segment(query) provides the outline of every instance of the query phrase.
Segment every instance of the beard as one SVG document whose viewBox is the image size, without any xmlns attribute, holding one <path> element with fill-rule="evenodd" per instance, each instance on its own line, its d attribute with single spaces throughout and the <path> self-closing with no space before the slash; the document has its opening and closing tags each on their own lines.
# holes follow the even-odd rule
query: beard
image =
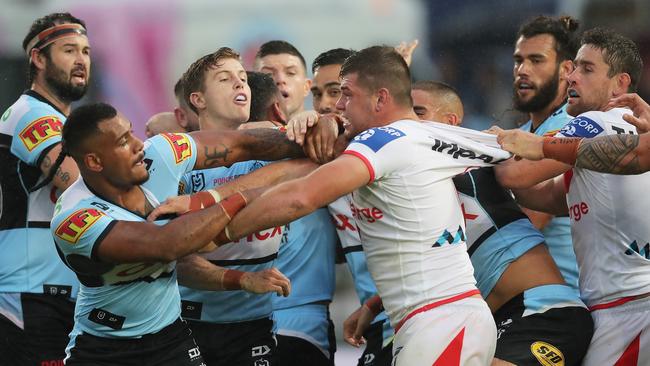
<svg viewBox="0 0 650 366">
<path fill-rule="evenodd" d="M 530 100 L 526 101 L 521 100 L 517 95 L 517 91 L 516 86 L 513 86 L 513 101 L 515 109 L 521 112 L 528 113 L 541 110 L 548 106 L 556 97 L 558 93 L 559 81 L 559 65 L 558 65 L 554 74 L 551 78 L 539 87 L 537 92 Z"/>
<path fill-rule="evenodd" d="M 88 86 L 87 82 L 82 85 L 73 85 L 68 74 L 48 59 L 44 75 L 45 80 L 47 83 L 58 97 L 65 101 L 70 102 L 76 101 L 82 98 L 86 93 Z M 75 70 L 73 69 L 70 74 Z"/>
</svg>

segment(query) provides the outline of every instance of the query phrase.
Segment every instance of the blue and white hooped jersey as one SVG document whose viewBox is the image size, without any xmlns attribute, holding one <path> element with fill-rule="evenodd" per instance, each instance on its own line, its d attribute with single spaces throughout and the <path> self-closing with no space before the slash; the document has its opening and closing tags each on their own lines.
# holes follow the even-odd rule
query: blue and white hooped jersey
<svg viewBox="0 0 650 366">
<path fill-rule="evenodd" d="M 348 194 L 331 203 L 328 207 L 330 213 L 336 229 L 343 254 L 347 265 L 353 278 L 355 289 L 361 304 L 365 303 L 369 298 L 377 294 L 377 290 L 368 270 L 365 256 L 359 235 L 359 229 L 353 216 L 352 211 L 352 196 Z M 383 311 L 375 317 L 373 323 L 383 321 L 383 337 L 384 343 L 388 343 L 392 338 L 394 332 L 390 324 L 384 311 Z"/>
<path fill-rule="evenodd" d="M 573 245 L 571 233 L 571 224 L 568 216 L 556 216 L 542 230 L 545 240 L 550 252 L 562 274 L 567 284 L 578 291 L 578 279 L 579 275 Z M 566 104 L 564 104 L 533 131 L 532 128 L 532 120 L 519 127 L 523 130 L 542 136 L 554 136 L 573 118 L 566 111 Z"/>
<path fill-rule="evenodd" d="M 271 316 L 272 310 L 272 304 L 271 299 L 275 293 L 255 294 L 243 290 L 229 291 L 204 291 L 180 286 L 184 318 L 209 322 L 219 323 L 238 322 L 258 319 Z M 282 235 L 282 227 L 276 227 L 251 234 L 235 243 L 228 243 L 211 252 L 200 255 L 214 264 L 223 267 L 251 272 L 264 270 L 272 267 L 277 257 Z M 267 162 L 254 160 L 236 163 L 229 167 L 223 167 L 194 171 L 185 175 L 180 186 L 184 193 L 192 193 L 220 186 L 241 176 L 265 166 Z"/>
<path fill-rule="evenodd" d="M 97 251 L 103 239 L 118 221 L 146 221 L 143 217 L 96 195 L 80 177 L 59 199 L 51 227 L 52 234 L 62 257 L 70 268 L 75 271 L 81 283 L 75 311 L 75 323 L 70 343 L 74 343 L 74 335 L 83 332 L 102 337 L 134 338 L 157 332 L 180 317 L 180 299 L 176 278 L 175 263 L 138 263 L 112 264 L 101 261 L 97 256 Z M 192 138 L 185 134 L 162 134 L 145 141 L 145 163 L 149 172 L 149 179 L 140 186 L 147 200 L 154 206 L 171 196 L 175 196 L 181 176 L 193 168 L 196 160 L 196 146 Z"/>
<path fill-rule="evenodd" d="M 61 130 L 66 117 L 43 97 L 31 90 L 26 92 L 0 116 L 0 247 L 2 254 L 0 258 L 0 312 L 22 328 L 23 324 L 19 293 L 47 293 L 76 298 L 79 283 L 74 273 L 65 266 L 58 256 L 49 229 L 55 203 L 59 193 L 54 185 L 49 184 L 30 194 L 29 190 L 44 178 L 40 168 L 41 161 L 51 149 L 61 141 Z"/>
</svg>

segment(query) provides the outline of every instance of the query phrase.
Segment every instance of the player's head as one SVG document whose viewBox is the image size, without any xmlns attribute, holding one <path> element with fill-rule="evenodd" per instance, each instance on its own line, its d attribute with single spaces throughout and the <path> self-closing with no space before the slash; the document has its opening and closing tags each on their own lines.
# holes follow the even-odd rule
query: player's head
<svg viewBox="0 0 650 366">
<path fill-rule="evenodd" d="M 185 99 L 188 104 L 199 116 L 203 128 L 203 122 L 212 123 L 219 123 L 231 128 L 236 128 L 249 119 L 251 91 L 248 85 L 246 72 L 241 63 L 238 53 L 227 47 L 222 47 L 215 52 L 201 57 L 190 66 L 183 76 L 183 86 Z"/>
<path fill-rule="evenodd" d="M 73 110 L 67 119 L 62 131 L 62 150 L 75 160 L 80 170 L 82 177 L 86 180 L 90 179 L 94 181 L 101 180 L 119 189 L 127 189 L 135 185 L 142 184 L 148 179 L 149 175 L 144 163 L 143 142 L 132 133 L 132 124 L 112 106 L 104 103 L 97 103 L 81 106 Z"/>
<path fill-rule="evenodd" d="M 357 52 L 346 59 L 341 69 L 341 90 L 342 94 L 336 106 L 348 120 L 350 124 L 346 130 L 347 134 L 354 136 L 367 129 L 390 121 L 390 118 L 398 112 L 405 112 L 412 113 L 411 84 L 409 68 L 403 58 L 393 47 L 383 46 L 373 46 Z"/>
<path fill-rule="evenodd" d="M 178 124 L 188 132 L 196 131 L 200 129 L 199 123 L 198 114 L 191 109 L 185 99 L 184 95 L 183 82 L 182 76 L 177 82 L 174 87 L 174 91 L 175 97 L 177 101 L 177 107 L 174 108 L 174 114 Z"/>
<path fill-rule="evenodd" d="M 336 103 L 341 95 L 339 74 L 343 63 L 347 58 L 355 52 L 349 49 L 337 48 L 322 53 L 316 57 L 312 64 L 313 82 L 311 88 L 314 109 L 320 113 L 328 113 L 337 112 L 336 107 Z"/>
<path fill-rule="evenodd" d="M 160 133 L 169 132 L 171 133 L 186 132 L 177 122 L 174 113 L 170 112 L 162 112 L 154 115 L 146 122 L 146 126 L 145 133 L 148 138 L 152 137 Z"/>
<path fill-rule="evenodd" d="M 29 60 L 28 80 L 30 84 L 38 83 L 53 93 L 66 104 L 81 99 L 87 90 L 90 73 L 90 49 L 84 22 L 68 13 L 52 13 L 34 21 L 23 41 L 22 46 Z"/>
<path fill-rule="evenodd" d="M 575 69 L 568 77 L 569 84 L 567 113 L 575 116 L 588 111 L 603 111 L 610 98 L 618 96 L 624 93 L 636 91 L 642 73 L 643 63 L 638 48 L 633 41 L 613 31 L 599 28 L 595 28 L 584 33 L 581 40 L 581 45 L 575 60 Z"/>
<path fill-rule="evenodd" d="M 442 82 L 432 81 L 418 81 L 413 84 L 411 94 L 413 101 L 413 108 L 415 112 L 421 120 L 440 122 L 451 125 L 457 126 L 461 124 L 464 114 L 463 104 L 456 90 L 447 84 Z"/>
<path fill-rule="evenodd" d="M 292 45 L 286 41 L 274 40 L 265 43 L 261 46 L 256 55 L 255 62 L 255 71 L 258 71 L 270 74 L 276 83 L 285 101 L 287 111 L 290 118 L 294 113 L 304 110 L 304 100 L 307 96 L 310 90 L 311 82 L 307 77 L 307 70 L 305 60 L 301 53 Z"/>
<path fill-rule="evenodd" d="M 247 71 L 248 83 L 251 89 L 251 109 L 249 121 L 265 121 L 267 120 L 286 124 L 286 112 L 284 109 L 282 96 L 272 77 L 267 74 L 259 72 Z"/>
<path fill-rule="evenodd" d="M 533 112 L 544 110 L 559 97 L 564 100 L 567 86 L 566 77 L 572 70 L 572 61 L 575 56 L 578 44 L 576 35 L 576 31 L 579 25 L 577 20 L 567 16 L 559 17 L 538 16 L 523 24 L 518 31 L 513 57 L 514 61 L 513 74 L 514 78 L 513 89 L 513 101 L 516 109 L 523 112 Z"/>
</svg>

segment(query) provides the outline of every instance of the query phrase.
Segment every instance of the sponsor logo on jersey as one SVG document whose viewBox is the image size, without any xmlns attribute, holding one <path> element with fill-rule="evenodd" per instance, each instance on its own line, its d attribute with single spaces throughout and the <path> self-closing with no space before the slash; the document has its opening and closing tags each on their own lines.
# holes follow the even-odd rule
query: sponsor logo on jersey
<svg viewBox="0 0 650 366">
<path fill-rule="evenodd" d="M 53 137 L 60 136 L 63 124 L 57 116 L 44 116 L 28 124 L 19 134 L 21 140 L 27 149 L 30 152 L 45 141 Z"/>
<path fill-rule="evenodd" d="M 81 236 L 105 214 L 101 211 L 90 208 L 84 208 L 76 211 L 59 224 L 55 231 L 56 235 L 63 240 L 71 244 L 76 244 Z"/>
<path fill-rule="evenodd" d="M 337 230 L 342 231 L 348 230 L 356 232 L 358 230 L 356 226 L 356 223 L 353 222 L 353 219 L 344 214 L 337 214 L 335 215 L 331 215 L 332 220 Z"/>
<path fill-rule="evenodd" d="M 367 208 L 359 208 L 351 204 L 351 208 L 353 217 L 358 220 L 364 221 L 369 223 L 373 223 L 383 218 L 384 216 L 383 212 L 379 208 L 375 207 Z"/>
<path fill-rule="evenodd" d="M 589 213 L 589 207 L 587 203 L 585 202 L 580 202 L 569 206 L 569 214 L 570 218 L 575 220 L 576 222 L 580 221 L 583 217 Z"/>
<path fill-rule="evenodd" d="M 646 259 L 650 260 L 650 243 L 646 243 L 645 245 L 640 248 L 635 239 L 631 244 L 628 245 L 628 249 L 624 253 L 629 256 L 637 254 Z"/>
<path fill-rule="evenodd" d="M 273 227 L 275 228 L 265 230 L 250 234 L 246 237 L 247 242 L 252 242 L 253 240 L 262 241 L 275 237 L 277 235 L 281 235 L 282 233 L 282 228 L 280 227 Z"/>
<path fill-rule="evenodd" d="M 187 159 L 192 156 L 192 149 L 190 141 L 188 136 L 184 134 L 176 133 L 162 133 L 161 135 L 165 138 L 172 148 L 174 155 L 176 164 L 179 164 Z"/>
<path fill-rule="evenodd" d="M 491 163 L 496 159 L 488 154 L 483 154 L 477 155 L 477 153 L 471 150 L 460 147 L 455 143 L 450 143 L 434 138 L 434 144 L 431 149 L 431 150 L 442 153 L 446 153 L 455 159 L 463 158 L 467 159 L 480 160 L 484 161 L 486 163 Z"/>
<path fill-rule="evenodd" d="M 596 136 L 603 132 L 603 128 L 597 123 L 593 120 L 589 118 L 584 116 L 580 116 L 572 120 L 560 130 L 561 134 L 567 137 L 584 137 L 588 138 Z"/>
<path fill-rule="evenodd" d="M 385 126 L 371 129 L 364 131 L 355 137 L 353 141 L 363 144 L 367 146 L 375 152 L 379 150 L 388 143 L 402 137 L 406 134 L 396 128 Z"/>
<path fill-rule="evenodd" d="M 193 361 L 199 359 L 201 356 L 200 348 L 196 347 L 188 350 L 188 356 L 191 361 Z"/>
<path fill-rule="evenodd" d="M 541 365 L 546 366 L 564 366 L 564 358 L 562 353 L 560 350 L 548 343 L 540 341 L 538 341 L 531 344 L 530 349 L 535 358 L 539 361 Z"/>
</svg>

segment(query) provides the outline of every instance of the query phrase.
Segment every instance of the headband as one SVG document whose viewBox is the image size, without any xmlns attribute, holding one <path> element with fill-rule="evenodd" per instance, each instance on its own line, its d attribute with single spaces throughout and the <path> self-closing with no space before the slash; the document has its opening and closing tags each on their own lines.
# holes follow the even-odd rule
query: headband
<svg viewBox="0 0 650 366">
<path fill-rule="evenodd" d="M 31 57 L 31 51 L 35 48 L 39 50 L 60 39 L 76 35 L 86 36 L 88 31 L 80 24 L 75 24 L 65 23 L 67 24 L 56 25 L 42 31 L 32 38 L 27 45 L 26 50 L 27 56 Z"/>
</svg>

